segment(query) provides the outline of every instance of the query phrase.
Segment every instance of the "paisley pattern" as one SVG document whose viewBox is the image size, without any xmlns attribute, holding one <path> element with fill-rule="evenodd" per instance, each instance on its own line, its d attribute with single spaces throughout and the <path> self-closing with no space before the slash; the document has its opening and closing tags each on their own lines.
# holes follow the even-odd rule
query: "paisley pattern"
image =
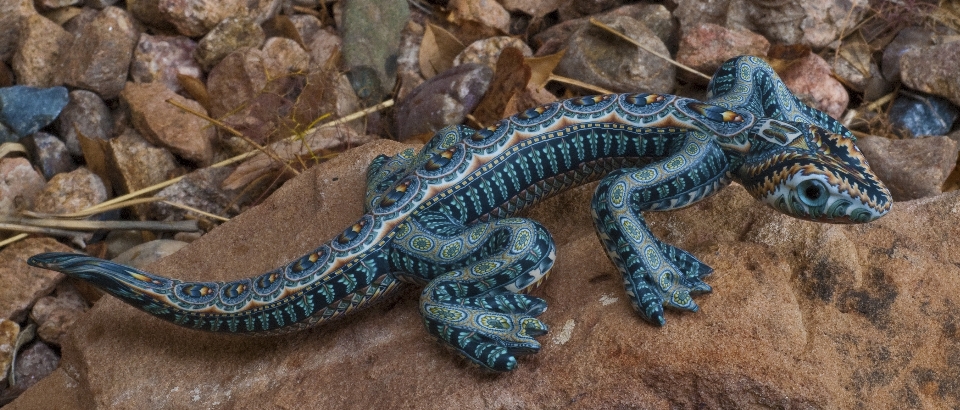
<svg viewBox="0 0 960 410">
<path fill-rule="evenodd" d="M 862 223 L 884 216 L 892 206 L 890 195 L 855 146 L 853 136 L 835 120 L 799 102 L 761 59 L 741 57 L 725 62 L 710 84 L 710 100 L 700 101 L 669 95 L 643 93 L 580 97 L 529 109 L 480 131 L 460 125 L 443 128 L 419 153 L 409 149 L 392 157 L 378 156 L 368 167 L 364 217 L 325 244 L 282 267 L 253 277 L 225 282 L 195 282 L 166 278 L 100 259 L 68 253 L 49 253 L 32 256 L 28 263 L 84 279 L 136 307 L 175 324 L 208 331 L 239 333 L 273 333 L 304 328 L 344 315 L 393 292 L 401 281 L 423 286 L 420 309 L 427 331 L 478 365 L 501 372 L 516 368 L 518 356 L 537 352 L 547 326 L 536 318 L 546 309 L 546 301 L 526 294 L 546 278 L 557 256 L 550 234 L 536 222 L 513 215 L 564 189 L 601 179 L 591 205 L 600 242 L 622 275 L 626 291 L 639 316 L 657 325 L 665 324 L 664 307 L 697 311 L 694 295 L 712 290 L 703 279 L 713 270 L 687 252 L 660 241 L 646 226 L 641 212 L 676 209 L 704 199 L 732 181 L 742 183 L 753 196 L 781 212 L 800 218 L 829 223 Z"/>
</svg>

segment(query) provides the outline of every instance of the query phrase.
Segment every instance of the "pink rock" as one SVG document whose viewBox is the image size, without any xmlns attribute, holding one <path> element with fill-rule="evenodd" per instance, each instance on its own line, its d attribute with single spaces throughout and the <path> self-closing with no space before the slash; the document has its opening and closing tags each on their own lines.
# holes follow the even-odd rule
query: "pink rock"
<svg viewBox="0 0 960 410">
<path fill-rule="evenodd" d="M 30 312 L 30 318 L 38 325 L 37 334 L 43 341 L 55 345 L 60 346 L 64 336 L 70 329 L 79 316 L 88 308 L 88 304 L 79 293 L 67 280 L 57 286 L 56 296 L 45 296 L 36 302 Z"/>
<path fill-rule="evenodd" d="M 319 30 L 312 38 L 308 44 L 311 62 L 311 66 L 315 69 L 321 69 L 326 66 L 330 58 L 340 51 L 342 44 L 342 39 L 336 34 L 326 30 Z"/>
<path fill-rule="evenodd" d="M 832 76 L 832 70 L 828 63 L 817 54 L 809 53 L 807 57 L 791 65 L 779 74 L 789 89 L 793 93 L 805 103 L 826 113 L 838 120 L 846 109 L 849 102 L 849 95 L 843 85 Z"/>
<path fill-rule="evenodd" d="M 295 41 L 291 39 L 282 37 L 274 37 L 267 40 L 262 49 L 266 56 L 266 65 L 267 75 L 271 78 L 275 78 L 283 76 L 287 76 L 293 73 L 303 73 L 308 69 L 310 60 L 309 54 Z"/>
<path fill-rule="evenodd" d="M 59 85 L 56 79 L 57 64 L 65 46 L 71 42 L 73 38 L 67 31 L 49 19 L 37 14 L 26 18 L 21 21 L 21 30 L 16 53 L 13 55 L 12 68 L 16 76 L 17 84 L 34 86 L 43 88 Z"/>
<path fill-rule="evenodd" d="M 35 170 L 26 158 L 16 158 L 12 157 L 0 159 L 0 215 L 11 215 L 20 210 L 32 208 L 37 196 L 43 188 L 46 182 L 44 178 Z"/>
<path fill-rule="evenodd" d="M 198 44 L 187 37 L 163 36 L 154 36 L 144 33 L 140 37 L 136 47 L 130 69 L 130 74 L 133 80 L 140 83 L 158 82 L 163 84 L 175 92 L 180 92 L 182 88 L 177 78 L 178 74 L 200 79 L 202 75 L 202 69 L 192 55 Z"/>
<path fill-rule="evenodd" d="M 264 41 L 265 35 L 261 26 L 249 18 L 230 17 L 221 21 L 200 40 L 194 53 L 194 57 L 205 70 L 210 70 L 229 54 L 244 47 L 260 48 Z"/>
<path fill-rule="evenodd" d="M 766 56 L 770 43 L 762 36 L 747 30 L 734 30 L 710 23 L 702 23 L 686 28 L 681 37 L 676 57 L 677 61 L 693 68 L 709 76 L 717 70 L 724 61 L 740 55 Z M 709 81 L 697 75 L 691 75 L 684 70 L 681 70 L 685 77 L 705 84 Z"/>
<path fill-rule="evenodd" d="M 192 37 L 201 36 L 205 34 L 222 20 L 228 17 L 248 17 L 260 24 L 276 15 L 282 3 L 281 0 L 226 0 L 218 1 L 196 0 L 160 0 L 158 6 L 165 19 L 174 25 L 181 34 Z"/>
<path fill-rule="evenodd" d="M 71 172 L 57 174 L 48 182 L 38 196 L 34 210 L 41 213 L 60 214 L 71 213 L 80 211 L 107 200 L 106 189 L 101 178 L 85 167 L 81 167 Z"/>
<path fill-rule="evenodd" d="M 96 92 L 104 99 L 116 98 L 123 88 L 127 77 L 131 59 L 138 35 L 131 16 L 125 10 L 111 6 L 98 13 L 92 21 L 82 27 L 69 48 L 70 52 L 65 55 L 60 65 L 63 82 L 71 86 Z"/>
<path fill-rule="evenodd" d="M 175 154 L 200 166 L 209 165 L 213 158 L 213 150 L 212 141 L 215 136 L 215 131 L 206 120 L 187 112 L 167 102 L 172 100 L 206 116 L 206 110 L 197 102 L 180 96 L 162 84 L 158 83 L 128 83 L 120 96 L 129 106 L 133 126 L 151 143 L 168 148 Z"/>
</svg>

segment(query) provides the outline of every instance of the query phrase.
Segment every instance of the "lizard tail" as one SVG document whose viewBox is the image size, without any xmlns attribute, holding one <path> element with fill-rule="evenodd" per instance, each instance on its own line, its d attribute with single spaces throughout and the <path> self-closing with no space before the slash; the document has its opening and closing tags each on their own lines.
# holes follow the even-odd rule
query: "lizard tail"
<svg viewBox="0 0 960 410">
<path fill-rule="evenodd" d="M 396 285 L 397 281 L 382 268 L 384 263 L 375 253 L 348 268 L 329 266 L 330 248 L 325 244 L 316 250 L 280 268 L 252 277 L 226 282 L 203 282 L 183 281 L 152 274 L 135 268 L 101 259 L 73 253 L 42 253 L 27 259 L 29 265 L 54 270 L 87 281 L 129 304 L 160 318 L 182 326 L 217 332 L 273 334 L 305 328 L 339 316 L 387 293 Z"/>
</svg>

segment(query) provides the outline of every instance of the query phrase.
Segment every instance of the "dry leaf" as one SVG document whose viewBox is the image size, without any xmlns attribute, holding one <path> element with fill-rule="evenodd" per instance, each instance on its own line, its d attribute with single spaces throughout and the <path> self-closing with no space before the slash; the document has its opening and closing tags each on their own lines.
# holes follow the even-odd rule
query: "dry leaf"
<svg viewBox="0 0 960 410">
<path fill-rule="evenodd" d="M 209 95 L 205 84 L 196 77 L 184 75 L 178 73 L 177 78 L 178 82 L 190 96 L 194 100 L 201 104 L 207 112 L 211 112 Z"/>
<path fill-rule="evenodd" d="M 108 141 L 103 139 L 86 137 L 79 129 L 75 127 L 75 131 L 78 139 L 82 154 L 86 163 L 86 167 L 102 179 L 107 192 L 113 192 L 111 183 L 118 182 L 110 178 L 118 178 L 121 174 L 118 172 L 111 172 L 111 168 L 116 169 L 109 163 L 111 156 L 107 154 L 111 149 Z"/>
<path fill-rule="evenodd" d="M 454 35 L 440 27 L 432 24 L 427 24 L 421 44 L 419 55 L 419 62 L 421 73 L 426 80 L 450 68 L 455 58 L 465 47 Z"/>
<path fill-rule="evenodd" d="M 327 153 L 338 152 L 350 147 L 358 146 L 373 140 L 375 136 L 357 133 L 349 128 L 345 127 L 330 127 L 319 129 L 301 139 L 293 140 L 282 140 L 269 145 L 266 149 L 274 152 L 276 157 L 281 160 L 303 165 L 302 169 L 307 168 L 311 165 L 317 163 L 316 157 L 322 156 Z M 285 172 L 286 166 L 262 152 L 241 163 L 224 181 L 222 185 L 224 189 L 233 190 L 240 189 L 259 178 L 270 175 L 277 175 L 284 180 L 294 176 L 289 172 Z"/>
<path fill-rule="evenodd" d="M 293 22 L 285 14 L 278 14 L 277 16 L 265 23 L 265 28 L 274 33 L 278 36 L 291 39 L 297 42 L 300 46 L 306 50 L 308 49 Z M 267 34 L 267 38 L 275 36 Z"/>
<path fill-rule="evenodd" d="M 472 113 L 477 122 L 484 126 L 489 125 L 503 117 L 507 103 L 518 93 L 525 89 L 531 77 L 531 67 L 525 64 L 524 57 L 521 51 L 513 47 L 508 47 L 502 51 L 497 62 L 496 70 L 489 87 L 483 98 Z"/>
<path fill-rule="evenodd" d="M 793 45 L 772 45 L 768 53 L 768 57 L 764 60 L 778 73 L 782 73 L 791 66 L 807 57 L 813 51 L 807 46 L 797 44 Z"/>
<path fill-rule="evenodd" d="M 566 50 L 564 49 L 557 53 L 540 57 L 527 58 L 525 62 L 531 69 L 531 77 L 529 83 L 538 87 L 544 87 L 550 79 L 554 70 L 561 60 L 564 55 Z"/>
<path fill-rule="evenodd" d="M 844 42 L 838 52 L 840 57 L 847 61 L 865 77 L 870 77 L 871 54 L 870 46 L 862 40 L 857 38 L 851 41 Z"/>
<path fill-rule="evenodd" d="M 27 154 L 26 148 L 21 144 L 13 142 L 9 142 L 0 144 L 0 158 L 4 158 L 11 154 L 16 153 Z"/>
</svg>

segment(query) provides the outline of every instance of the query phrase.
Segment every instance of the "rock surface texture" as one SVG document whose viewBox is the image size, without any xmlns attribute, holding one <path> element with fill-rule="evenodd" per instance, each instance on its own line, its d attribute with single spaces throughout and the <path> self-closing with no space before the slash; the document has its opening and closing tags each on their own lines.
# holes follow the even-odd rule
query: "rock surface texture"
<svg viewBox="0 0 960 410">
<path fill-rule="evenodd" d="M 541 318 L 552 327 L 539 354 L 521 359 L 519 370 L 498 376 L 480 371 L 429 339 L 416 308 L 419 291 L 411 287 L 395 299 L 336 323 L 301 332 L 265 338 L 232 337 L 198 332 L 159 321 L 108 296 L 100 301 L 64 341 L 61 367 L 13 403 L 9 409 L 54 408 L 453 408 L 468 409 L 583 408 L 946 408 L 960 401 L 960 298 L 954 290 L 960 287 L 960 192 L 896 204 L 891 214 L 869 225 L 845 226 L 816 224 L 783 217 L 756 202 L 736 184 L 695 206 L 678 211 L 647 214 L 650 227 L 665 241 L 688 250 L 716 269 L 708 281 L 715 293 L 696 298 L 702 310 L 695 314 L 669 313 L 667 326 L 658 329 L 640 320 L 623 293 L 622 281 L 595 238 L 589 210 L 592 184 L 543 203 L 526 215 L 543 222 L 556 239 L 558 259 L 550 278 L 536 293 L 551 305 Z M 260 273 L 306 252 L 360 216 L 365 167 L 379 153 L 394 154 L 406 146 L 380 140 L 302 173 L 264 202 L 169 257 L 148 266 L 148 270 L 185 279 L 225 280 Z"/>
</svg>

